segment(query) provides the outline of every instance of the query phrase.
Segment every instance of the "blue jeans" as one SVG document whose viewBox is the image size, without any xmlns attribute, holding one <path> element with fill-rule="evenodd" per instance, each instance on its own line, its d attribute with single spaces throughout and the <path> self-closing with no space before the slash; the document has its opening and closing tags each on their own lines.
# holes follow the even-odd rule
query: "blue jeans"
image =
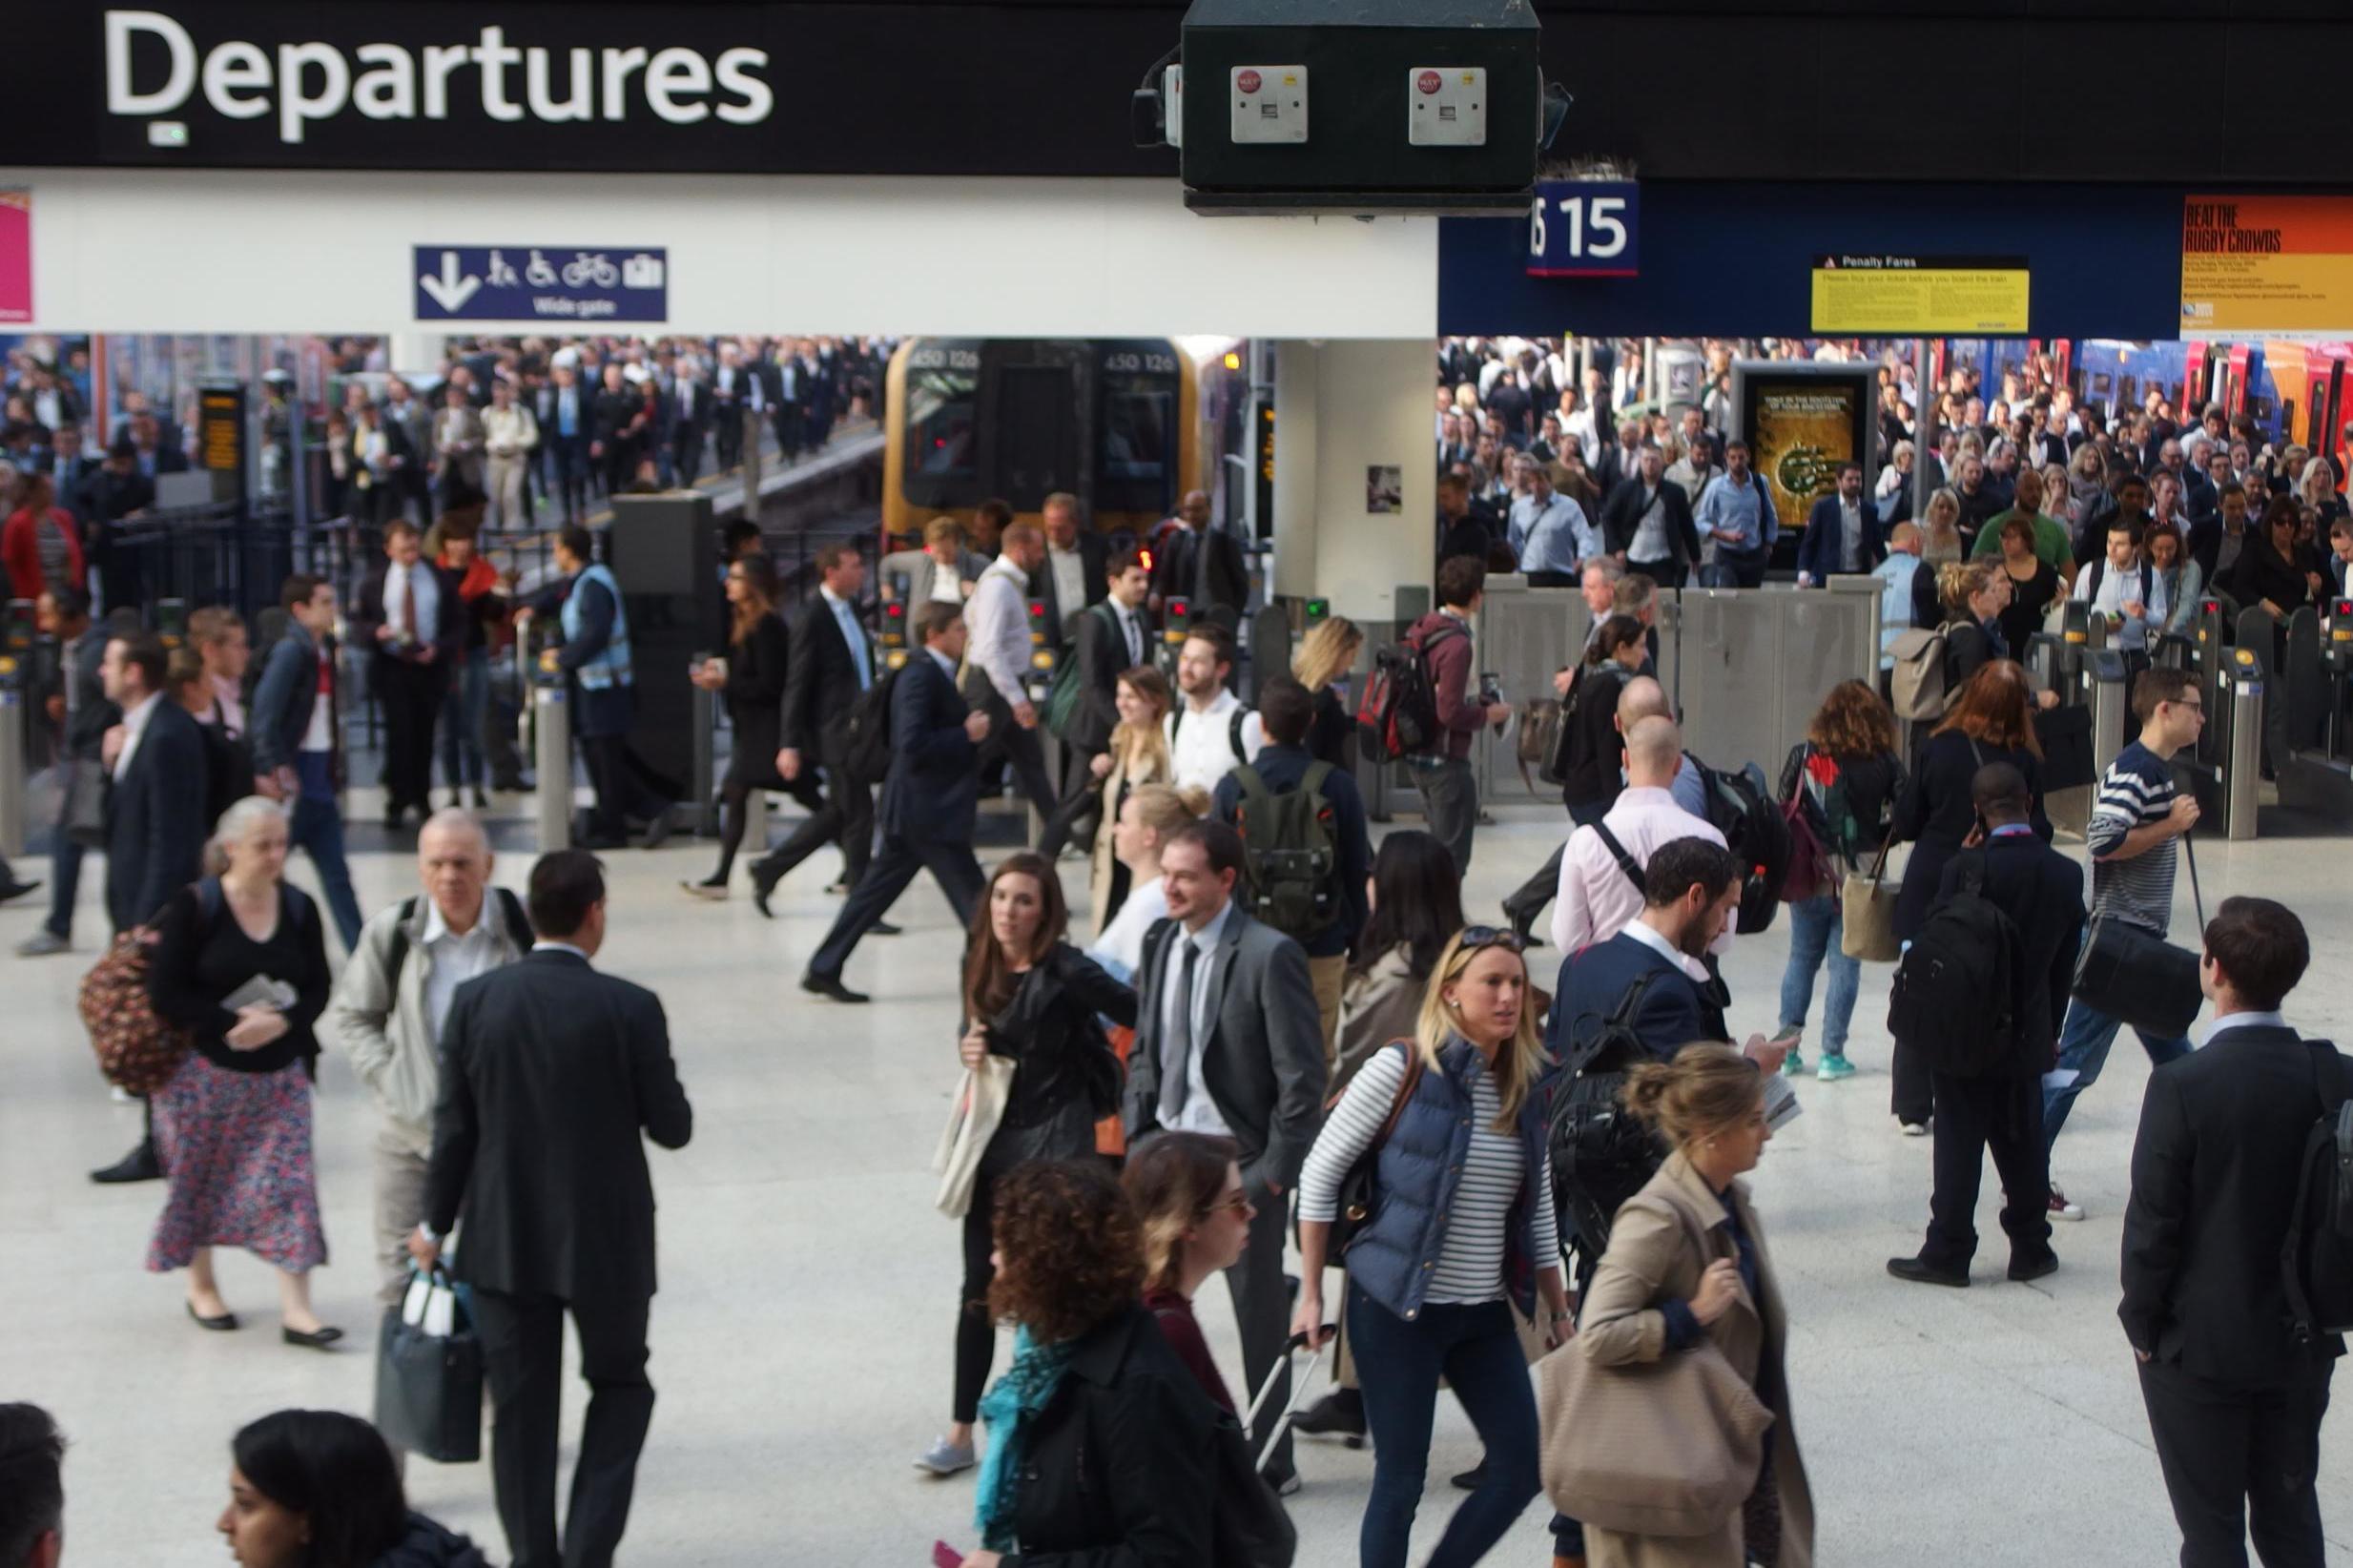
<svg viewBox="0 0 2353 1568">
<path fill-rule="evenodd" d="M 1484 1480 L 1457 1508 L 1426 1562 L 1429 1568 L 1469 1568 L 1502 1537 L 1540 1491 L 1538 1417 L 1528 1371 L 1509 1306 L 1501 1301 L 1476 1305 L 1426 1304 L 1412 1322 L 1394 1314 L 1352 1282 L 1348 1289 L 1347 1327 L 1359 1371 L 1367 1422 L 1374 1446 L 1375 1474 L 1360 1530 L 1360 1568 L 1405 1568 L 1412 1523 L 1423 1494 L 1438 1381 L 1443 1374 L 1485 1444 Z"/>
<path fill-rule="evenodd" d="M 445 705 L 442 716 L 442 758 L 445 781 L 453 791 L 468 783 L 480 789 L 485 777 L 484 736 L 488 698 L 488 651 L 485 648 L 469 650 L 455 664 L 452 694 L 456 700 Z"/>
<path fill-rule="evenodd" d="M 1826 1054 L 1843 1056 L 1859 990 L 1861 962 L 1843 954 L 1843 905 L 1838 894 L 1830 892 L 1789 904 L 1790 950 L 1781 986 L 1780 1023 L 1785 1028 L 1804 1025 L 1810 1005 L 1816 971 L 1827 959 L 1829 969 L 1822 1048 Z"/>
<path fill-rule="evenodd" d="M 307 852 L 317 871 L 331 913 L 346 951 L 356 951 L 362 922 L 351 883 L 345 853 L 343 825 L 337 801 L 332 795 L 319 794 L 305 788 L 296 800 L 289 830 L 290 842 Z"/>
<path fill-rule="evenodd" d="M 2066 1016 L 2058 1044 L 2057 1064 L 2060 1070 L 2075 1070 L 2078 1078 L 2061 1089 L 2046 1085 L 2043 1091 L 2046 1147 L 2053 1147 L 2074 1099 L 2095 1083 L 2122 1024 L 2120 1021 L 2086 1005 L 2082 1001 L 2072 1001 Z M 2192 1046 L 2187 1038 L 2157 1036 L 2136 1029 L 2153 1065 L 2161 1065 L 2190 1053 Z"/>
</svg>

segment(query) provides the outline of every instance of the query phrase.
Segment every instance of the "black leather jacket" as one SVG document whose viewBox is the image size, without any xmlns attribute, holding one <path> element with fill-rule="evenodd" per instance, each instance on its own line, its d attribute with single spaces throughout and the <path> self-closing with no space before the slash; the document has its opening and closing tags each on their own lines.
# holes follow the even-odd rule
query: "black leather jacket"
<svg viewBox="0 0 2353 1568">
<path fill-rule="evenodd" d="M 1085 1100 L 1096 1118 L 1118 1110 L 1121 1070 L 1098 1021 L 1099 1014 L 1131 1028 L 1137 1021 L 1138 996 L 1068 942 L 1059 942 L 1023 977 L 1011 1001 L 986 1022 L 992 1054 L 1010 1058 L 1018 1063 L 1001 1126 L 1011 1132 L 1053 1124 L 1074 1101 Z"/>
</svg>

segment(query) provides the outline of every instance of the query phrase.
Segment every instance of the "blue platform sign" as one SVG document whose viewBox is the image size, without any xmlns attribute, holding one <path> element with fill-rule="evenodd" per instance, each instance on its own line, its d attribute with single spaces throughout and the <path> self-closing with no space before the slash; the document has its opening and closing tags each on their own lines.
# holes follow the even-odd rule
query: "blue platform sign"
<svg viewBox="0 0 2353 1568">
<path fill-rule="evenodd" d="M 1538 180 L 1530 217 L 1527 271 L 1530 276 L 1567 278 L 1634 277 L 1639 275 L 1640 237 L 1640 185 L 1634 181 Z"/>
<path fill-rule="evenodd" d="M 413 247 L 414 315 L 420 320 L 446 320 L 571 322 L 653 322 L 667 320 L 668 261 L 665 248 L 606 248 L 420 245 Z"/>
</svg>

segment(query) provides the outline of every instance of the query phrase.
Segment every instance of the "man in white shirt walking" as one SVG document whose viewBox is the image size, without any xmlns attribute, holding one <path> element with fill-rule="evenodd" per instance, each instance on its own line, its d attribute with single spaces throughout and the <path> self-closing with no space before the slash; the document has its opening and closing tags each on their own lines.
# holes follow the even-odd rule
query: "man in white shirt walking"
<svg viewBox="0 0 2353 1568">
<path fill-rule="evenodd" d="M 1040 716 L 1025 689 L 1033 649 L 1027 584 L 1045 562 L 1044 539 L 1036 527 L 1019 523 L 1002 532 L 1000 556 L 980 574 L 967 604 L 968 650 L 960 685 L 967 701 L 989 717 L 990 729 L 980 764 L 985 773 L 993 755 L 1001 754 L 1014 768 L 1022 792 L 1042 817 L 1051 817 L 1059 798 L 1046 770 L 1039 730 Z"/>
<path fill-rule="evenodd" d="M 1181 791 L 1194 787 L 1209 794 L 1232 769 L 1256 759 L 1264 740 L 1259 715 L 1243 706 L 1228 685 L 1234 659 L 1233 640 L 1222 626 L 1207 621 L 1192 626 L 1180 651 L 1177 679 L 1182 699 L 1163 723 L 1170 753 L 1174 786 Z"/>
<path fill-rule="evenodd" d="M 1699 837 L 1722 847 L 1724 836 L 1712 824 L 1679 806 L 1669 791 L 1683 761 L 1680 728 L 1668 717 L 1639 718 L 1624 733 L 1628 784 L 1600 822 L 1574 830 L 1562 858 L 1551 930 L 1552 940 L 1564 956 L 1615 936 L 1641 914 L 1644 907 L 1643 871 L 1658 846 L 1681 838 Z M 1721 956 L 1733 942 L 1734 924 L 1726 922 L 1709 949 Z"/>
</svg>

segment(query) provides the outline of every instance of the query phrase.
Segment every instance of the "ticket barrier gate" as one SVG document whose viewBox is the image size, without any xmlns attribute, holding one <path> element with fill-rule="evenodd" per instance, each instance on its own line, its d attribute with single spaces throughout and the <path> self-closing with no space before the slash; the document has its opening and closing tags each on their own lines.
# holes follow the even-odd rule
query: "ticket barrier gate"
<svg viewBox="0 0 2353 1568">
<path fill-rule="evenodd" d="M 16 856 L 25 851 L 30 732 L 30 705 L 28 698 L 34 633 L 33 606 L 30 600 L 9 600 L 0 629 L 0 855 Z"/>
<path fill-rule="evenodd" d="M 2330 833 L 2353 831 L 2353 763 L 2341 749 L 2347 670 L 2353 668 L 2353 600 L 2332 600 L 2325 615 L 2309 606 L 2297 609 L 2287 620 L 2283 664 L 2269 685 L 2285 712 L 2269 723 L 2281 828 Z M 2250 644 L 2245 641 L 2242 617 L 2242 645 L 2265 653 L 2276 648 L 2268 633 Z M 2269 618 L 2258 609 L 2254 617 L 2269 626 Z"/>
<path fill-rule="evenodd" d="M 2229 682 L 2229 753 L 2223 779 L 2223 821 L 2227 837 L 2233 842 L 2256 838 L 2260 821 L 2260 796 L 2266 688 L 2261 661 L 2244 643 L 2233 651 Z"/>
<path fill-rule="evenodd" d="M 534 623 L 534 647 L 529 652 L 530 710 L 534 740 L 538 853 L 545 855 L 572 847 L 573 805 L 570 709 L 568 705 L 566 677 L 559 663 L 551 631 L 545 632 Z"/>
</svg>

